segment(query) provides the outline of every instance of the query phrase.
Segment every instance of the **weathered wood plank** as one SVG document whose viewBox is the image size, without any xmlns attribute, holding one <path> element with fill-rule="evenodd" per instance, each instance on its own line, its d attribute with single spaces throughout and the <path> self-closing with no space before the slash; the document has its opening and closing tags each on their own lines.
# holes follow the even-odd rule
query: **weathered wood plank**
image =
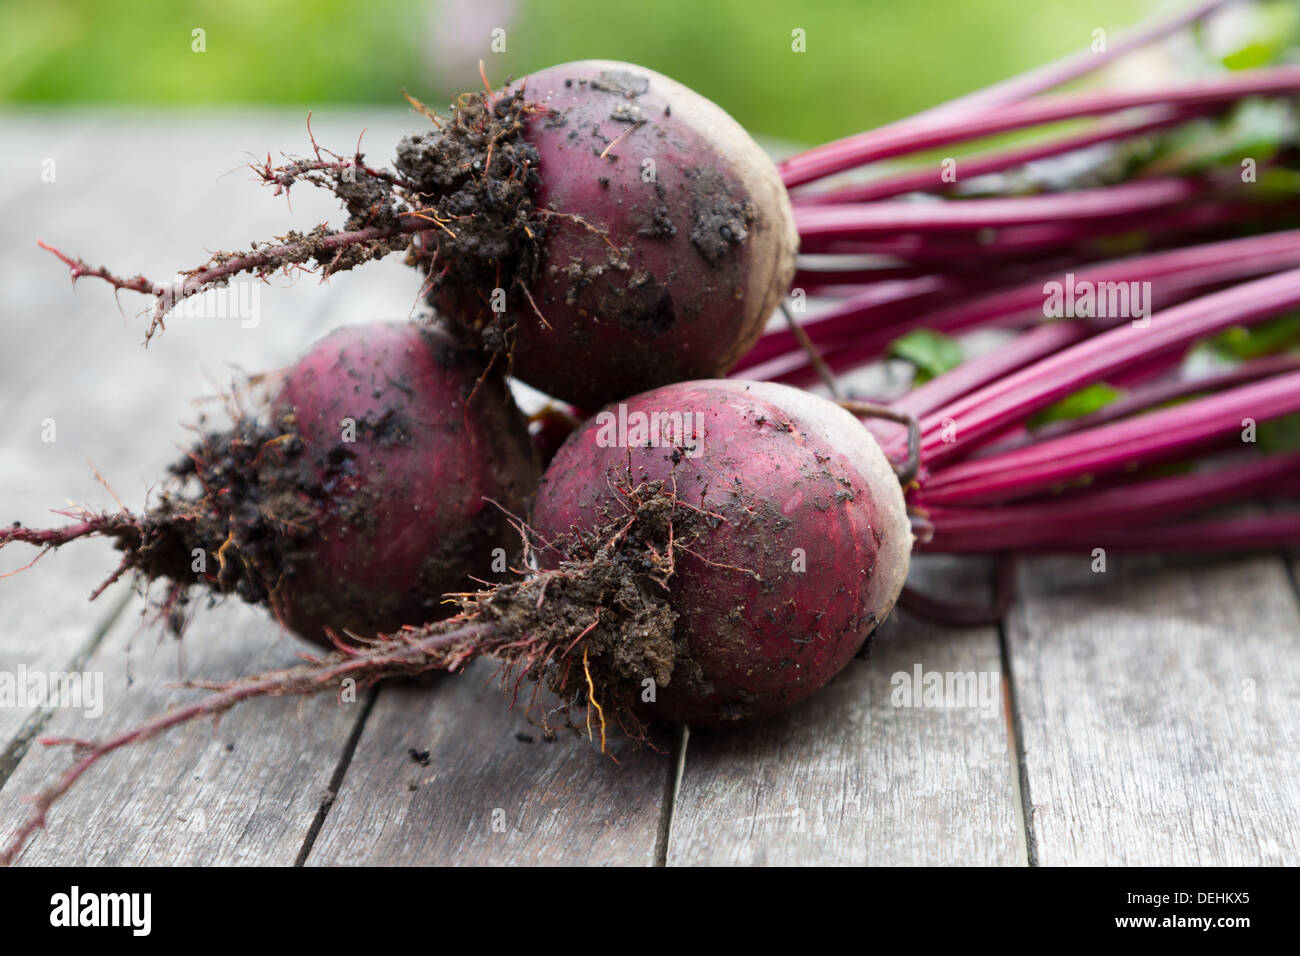
<svg viewBox="0 0 1300 956">
<path fill-rule="evenodd" d="M 1209 560 L 1111 557 L 1106 574 L 1093 574 L 1089 557 L 1043 561 L 1022 577 L 1021 598 L 1007 625 L 1015 681 L 1033 859 L 1040 864 L 1247 865 L 1300 863 L 1300 637 L 1300 609 L 1282 561 L 1273 555 Z"/>
<path fill-rule="evenodd" d="M 611 741 L 611 751 L 621 763 L 602 757 L 589 741 L 566 733 L 549 743 L 519 710 L 507 711 L 509 700 L 492 679 L 493 665 L 481 661 L 463 675 L 442 677 L 434 694 L 422 686 L 384 687 L 353 757 L 342 788 L 307 861 L 309 865 L 352 864 L 405 865 L 653 865 L 673 766 L 671 755 L 631 749 L 627 741 Z"/>
<path fill-rule="evenodd" d="M 691 731 L 673 817 L 667 856 L 668 865 L 945 864 L 1019 864 L 1025 860 L 1018 839 L 1007 730 L 1000 684 L 1001 664 L 996 628 L 959 630 L 927 624 L 898 611 L 878 635 L 868 660 L 856 661 L 829 686 L 781 719 L 727 732 Z M 895 707 L 894 692 L 905 685 L 893 675 L 914 675 L 917 667 L 927 672 L 985 675 L 989 707 Z M 988 601 L 988 568 L 983 562 L 916 561 L 914 581 L 951 600 Z"/>
<path fill-rule="evenodd" d="M 320 805 L 362 704 L 341 704 L 329 696 L 304 700 L 270 699 L 249 702 L 225 715 L 215 729 L 209 720 L 176 729 L 159 738 L 116 752 L 88 774 L 52 812 L 49 831 L 31 843 L 18 861 L 24 865 L 135 865 L 292 864 Z M 183 677 L 222 679 L 295 663 L 301 646 L 258 612 L 234 603 L 202 612 L 181 643 L 159 639 L 154 628 L 141 634 L 136 613 L 125 615 L 85 667 L 90 674 L 102 674 L 104 709 L 99 719 L 87 718 L 80 710 L 58 709 L 44 731 L 53 736 L 102 737 L 132 726 L 151 715 L 202 693 L 167 686 Z M 26 813 L 21 797 L 36 791 L 70 763 L 70 751 L 37 746 L 27 755 L 0 795 L 0 816 L 5 832 Z"/>
</svg>

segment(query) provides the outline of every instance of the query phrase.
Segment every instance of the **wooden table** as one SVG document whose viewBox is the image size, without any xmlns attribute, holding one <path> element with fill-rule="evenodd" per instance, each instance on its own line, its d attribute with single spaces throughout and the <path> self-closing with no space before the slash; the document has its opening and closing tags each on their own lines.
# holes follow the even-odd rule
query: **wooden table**
<svg viewBox="0 0 1300 956">
<path fill-rule="evenodd" d="M 423 686 L 384 686 L 347 705 L 328 698 L 260 701 L 110 757 L 54 810 L 50 827 L 20 857 L 23 864 L 701 864 L 1215 864 L 1300 863 L 1300 623 L 1294 555 L 1264 554 L 1220 559 L 1112 559 L 1100 574 L 1086 557 L 1022 562 L 1017 605 L 1001 626 L 964 630 L 935 627 L 899 614 L 882 629 L 869 660 L 855 662 L 827 689 L 782 720 L 725 734 L 681 731 L 662 738 L 667 754 L 616 747 L 617 765 L 574 736 L 546 743 L 478 669 Z M 148 112 L 0 113 L 0 289 L 0 519 L 39 522 L 68 501 L 112 508 L 87 459 L 135 509 L 201 414 L 223 420 L 217 394 L 236 370 L 278 367 L 337 324 L 407 316 L 417 291 L 416 276 L 394 259 L 320 286 L 312 277 L 263 287 L 257 328 L 218 318 L 179 318 L 145 351 L 140 298 L 123 295 L 120 315 L 106 286 L 89 280 L 70 290 L 61 265 L 33 244 L 40 237 L 124 271 L 164 277 L 221 249 L 339 215 L 330 198 L 296 189 L 291 211 L 238 165 L 250 153 L 306 148 L 303 112 Z M 142 598 L 121 583 L 93 604 L 84 599 L 116 563 L 110 546 L 88 542 L 48 556 L 26 573 L 0 581 L 0 670 L 101 672 L 106 706 L 98 720 L 71 709 L 0 707 L 0 826 L 7 833 L 25 811 L 21 800 L 69 762 L 69 752 L 33 745 L 36 735 L 104 736 L 193 694 L 167 685 L 179 677 L 223 678 L 293 662 L 302 646 L 259 612 L 231 603 L 200 611 L 182 643 L 141 622 Z M 347 153 L 364 125 L 377 162 L 418 118 L 402 112 L 325 110 L 312 121 L 319 142 Z M 989 707 L 895 707 L 899 680 L 917 670 L 985 679 Z M 916 579 L 938 594 L 987 600 L 991 569 L 980 561 L 920 561 Z M 0 574 L 30 560 L 30 550 L 0 552 Z"/>
</svg>

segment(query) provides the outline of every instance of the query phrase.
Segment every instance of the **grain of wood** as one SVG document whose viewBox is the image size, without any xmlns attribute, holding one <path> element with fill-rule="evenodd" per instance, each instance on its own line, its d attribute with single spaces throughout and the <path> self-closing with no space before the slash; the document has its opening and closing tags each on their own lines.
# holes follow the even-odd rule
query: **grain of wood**
<svg viewBox="0 0 1300 956">
<path fill-rule="evenodd" d="M 1300 608 L 1281 559 L 1267 555 L 1210 561 L 1111 558 L 1105 574 L 1091 572 L 1091 557 L 1043 561 L 1021 579 L 1021 598 L 1008 623 L 1008 640 L 1017 696 L 1033 854 L 1037 864 L 1148 865 L 1247 865 L 1300 863 L 1300 637 Z"/>
<path fill-rule="evenodd" d="M 158 738 L 117 751 L 84 777 L 51 814 L 49 830 L 31 843 L 18 861 L 24 865 L 169 865 L 292 864 L 330 784 L 335 765 L 362 706 L 358 703 L 340 704 L 331 694 L 307 699 L 265 699 L 247 703 L 225 714 L 218 725 L 204 721 L 177 728 Z M 302 647 L 260 612 L 233 604 L 203 612 L 181 643 L 159 639 L 156 628 L 141 632 L 134 607 L 117 625 L 85 667 L 88 674 L 102 674 L 104 705 L 103 717 L 88 719 L 80 710 L 58 709 L 44 731 L 52 736 L 103 737 L 135 725 L 154 714 L 205 693 L 167 686 L 182 678 L 228 679 L 258 670 L 295 664 Z M 22 797 L 38 790 L 71 762 L 68 749 L 35 747 L 0 793 L 0 817 L 6 833 L 25 813 Z"/>
<path fill-rule="evenodd" d="M 120 610 L 125 593 L 110 593 L 93 604 L 86 599 L 117 565 L 118 555 L 104 542 L 88 542 L 45 556 L 25 572 L 19 570 L 38 555 L 25 545 L 13 545 L 0 552 L 0 574 L 14 573 L 0 582 L 0 607 L 5 625 L 0 630 L 0 671 L 14 673 L 20 665 L 37 672 L 59 671 L 94 642 Z M 79 444 L 77 423 L 105 426 L 106 405 L 86 402 L 84 396 L 60 391 L 48 396 L 31 393 L 12 407 L 0 427 L 0 488 L 5 488 L 3 520 L 55 525 L 69 520 L 48 510 L 79 496 L 108 495 L 95 483 L 85 459 L 85 444 Z M 17 699 L 14 706 L 0 706 L 0 751 L 6 752 L 21 730 L 30 730 L 32 717 L 40 708 Z M 126 465 L 124 446 L 112 443 L 101 448 L 100 464 L 111 471 Z M 11 768 L 12 753 L 0 760 L 0 786 Z M 53 421 L 55 441 L 46 442 L 45 419 Z"/>
<path fill-rule="evenodd" d="M 828 687 L 785 716 L 754 726 L 723 732 L 691 731 L 666 857 L 669 865 L 962 864 L 1022 864 L 1018 840 L 1007 731 L 1000 682 L 1001 665 L 997 631 L 993 628 L 959 630 L 923 623 L 899 611 L 880 631 L 868 660 L 856 661 Z M 924 672 L 972 674 L 990 690 L 989 708 L 901 706 L 902 675 L 913 677 L 918 666 Z M 988 601 L 988 566 L 979 561 L 916 561 L 913 582 L 951 600 Z"/>
<path fill-rule="evenodd" d="M 419 686 L 384 687 L 348 768 L 343 787 L 306 862 L 310 865 L 353 864 L 414 865 L 653 865 L 673 762 L 669 755 L 633 749 L 627 741 L 611 741 L 611 751 L 621 763 L 601 756 L 591 742 L 566 732 L 550 743 L 518 710 L 508 711 L 509 698 L 495 685 L 493 665 L 481 661 L 463 675 L 442 677 L 434 692 Z"/>
<path fill-rule="evenodd" d="M 5 180 L 26 183 L 25 189 L 4 196 L 5 254 L 0 257 L 0 285 L 7 289 L 0 326 L 0 372 L 7 387 L 0 395 L 0 485 L 4 490 L 2 520 L 46 524 L 66 521 L 48 510 L 73 503 L 116 508 L 111 495 L 93 478 L 90 458 L 135 507 L 144 500 L 141 493 L 175 454 L 173 443 L 186 435 L 174 422 L 195 415 L 186 391 L 177 388 L 177 365 L 139 348 L 139 334 L 123 329 L 111 295 L 88 282 L 74 295 L 61 264 L 33 244 L 40 230 L 53 223 L 79 223 L 78 233 L 90 245 L 103 243 L 138 261 L 163 258 L 169 250 L 158 233 L 122 226 L 122 207 L 147 206 L 153 190 L 179 185 L 183 172 L 161 170 L 150 180 L 134 175 L 130 157 L 139 153 L 140 131 L 102 124 L 23 124 L 6 144 Z M 117 564 L 117 554 L 104 542 L 86 542 L 43 558 L 32 570 L 0 583 L 0 603 L 6 624 L 0 636 L 0 668 L 11 671 L 22 665 L 39 672 L 60 670 L 95 639 L 126 595 L 111 593 L 92 606 L 85 600 Z M 22 729 L 30 730 L 35 707 L 0 708 L 0 750 L 12 761 L 14 736 Z M 61 162 L 55 183 L 42 183 L 24 174 L 23 160 L 48 151 L 57 143 L 56 158 L 77 157 L 79 162 Z M 160 220 L 172 217 L 178 228 L 214 197 L 210 188 L 189 190 L 190 205 L 178 202 L 155 212 Z M 30 562 L 36 552 L 16 545 L 0 555 L 0 574 Z M 193 364 L 206 353 L 196 338 L 188 356 Z M 84 156 L 101 161 L 97 176 L 83 167 Z M 194 134 L 189 148 L 200 153 L 203 140 Z M 0 767 L 0 784 L 11 767 Z M 40 218 L 26 214 L 39 207 Z"/>
</svg>

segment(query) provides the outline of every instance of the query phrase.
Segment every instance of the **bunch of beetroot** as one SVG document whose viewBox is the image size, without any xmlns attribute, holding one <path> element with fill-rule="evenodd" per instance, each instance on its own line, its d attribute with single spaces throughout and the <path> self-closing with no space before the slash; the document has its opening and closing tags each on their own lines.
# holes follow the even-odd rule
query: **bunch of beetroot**
<svg viewBox="0 0 1300 956">
<path fill-rule="evenodd" d="M 241 275 L 314 268 L 327 277 L 396 252 L 420 273 L 420 297 L 436 313 L 422 324 L 353 326 L 332 334 L 275 377 L 261 411 L 202 438 L 174 468 L 165 496 L 143 515 L 84 512 L 63 529 L 3 528 L 0 540 L 53 548 L 82 537 L 109 537 L 123 556 L 115 573 L 165 583 L 161 607 L 174 619 L 198 589 L 266 606 L 285 626 L 328 651 L 305 666 L 242 679 L 120 735 L 86 745 L 73 767 L 41 795 L 5 859 L 11 858 L 59 796 L 106 753 L 255 696 L 305 693 L 496 658 L 507 675 L 550 690 L 569 706 L 540 719 L 640 737 L 654 718 L 716 725 L 773 714 L 804 698 L 838 674 L 897 603 L 968 621 L 998 610 L 950 608 L 905 588 L 912 548 L 966 552 L 1271 546 L 1300 539 L 1300 518 L 1270 514 L 1217 516 L 1210 508 L 1300 493 L 1284 423 L 1300 410 L 1300 364 L 1287 314 L 1300 307 L 1300 239 L 1292 196 L 1256 201 L 1218 165 L 1168 159 L 1177 135 L 1263 98 L 1294 97 L 1300 72 L 1287 66 L 1184 82 L 1149 91 L 1036 96 L 1222 6 L 1206 2 L 1096 55 L 1071 59 L 883 129 L 820 147 L 775 166 L 727 114 L 697 94 L 645 68 L 598 60 L 553 67 L 499 89 L 463 95 L 445 116 L 411 100 L 432 127 L 400 141 L 391 170 L 327 151 L 256 171 L 279 192 L 304 182 L 336 193 L 347 222 L 215 257 L 173 285 L 122 277 L 59 252 L 72 271 L 155 297 L 150 336 L 178 301 Z M 836 375 L 878 358 L 906 338 L 994 326 L 1017 331 L 1003 346 L 884 402 L 832 401 L 791 386 L 821 379 L 840 397 Z M 1100 115 L 1103 126 L 958 162 L 959 186 L 935 169 L 873 174 L 879 160 L 1039 124 Z M 1143 321 L 1094 309 L 1043 322 L 1046 285 L 1068 281 L 1151 284 Z M 533 439 L 510 394 L 509 375 L 575 406 L 539 417 Z M 762 334 L 772 312 L 791 289 L 834 300 L 822 315 Z M 1230 334 L 1250 344 L 1248 359 L 1204 369 L 1187 360 Z M 1099 148 L 1099 162 L 1032 174 L 1030 163 Z M 1295 144 L 1282 132 L 1270 164 L 1286 173 Z M 1276 440 L 1263 451 L 1250 421 Z"/>
</svg>

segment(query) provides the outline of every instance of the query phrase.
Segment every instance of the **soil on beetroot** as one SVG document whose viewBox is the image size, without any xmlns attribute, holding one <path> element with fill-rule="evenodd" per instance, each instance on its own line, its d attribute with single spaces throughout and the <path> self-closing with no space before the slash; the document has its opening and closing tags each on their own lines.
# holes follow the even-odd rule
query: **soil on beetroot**
<svg viewBox="0 0 1300 956">
<path fill-rule="evenodd" d="M 407 262 L 429 273 L 428 291 L 445 287 L 467 291 L 479 297 L 488 314 L 492 290 L 509 286 L 527 286 L 537 275 L 546 228 L 545 218 L 536 211 L 531 194 L 539 179 L 537 149 L 523 137 L 530 110 L 522 88 L 503 93 L 490 102 L 485 93 L 463 96 L 452 116 L 437 129 L 404 137 L 398 144 L 395 165 L 404 183 L 405 213 L 427 223 L 430 230 L 411 239 Z M 499 328 L 486 339 L 489 346 L 499 348 L 503 342 Z"/>
<path fill-rule="evenodd" d="M 310 455 L 296 430 L 293 412 L 283 411 L 270 422 L 241 418 L 229 431 L 209 433 L 167 470 L 172 481 L 144 515 L 108 514 L 88 518 L 89 533 L 111 539 L 124 558 L 106 584 L 131 571 L 143 582 L 166 581 L 166 590 L 155 609 L 178 636 L 188 617 L 186 609 L 196 597 L 234 596 L 250 604 L 267 607 L 280 618 L 286 588 L 318 559 L 320 502 L 329 502 L 335 514 L 363 540 L 382 502 L 349 480 L 355 473 L 354 453 L 343 442 Z M 337 606 L 366 606 L 377 620 L 391 619 L 397 611 L 371 590 L 350 594 L 347 581 L 339 581 L 328 598 L 303 588 L 294 592 L 295 612 L 304 618 L 337 616 Z M 441 584 L 463 576 L 464 556 L 434 545 L 421 572 L 431 610 L 442 600 Z M 356 423 L 360 439 L 374 444 L 410 442 L 411 436 L 394 414 Z M 23 541 L 25 528 L 14 522 L 5 535 Z M 353 487 L 346 496 L 335 494 L 344 483 Z M 429 613 L 416 625 L 446 614 Z M 389 604 L 410 600 L 388 597 Z M 319 604 L 328 599 L 334 607 Z"/>
<path fill-rule="evenodd" d="M 491 636 L 475 650 L 503 661 L 505 673 L 535 679 L 566 703 L 587 705 L 594 689 L 599 719 L 638 739 L 645 737 L 640 700 L 648 679 L 660 688 L 682 673 L 686 644 L 674 633 L 677 616 L 671 606 L 667 584 L 674 571 L 675 555 L 701 531 L 698 511 L 684 507 L 660 481 L 635 486 L 620 485 L 622 512 L 591 532 L 575 532 L 560 541 L 540 542 L 542 563 L 552 566 L 528 577 L 462 598 L 463 611 L 477 623 L 490 625 Z M 541 721 L 549 730 L 554 714 Z"/>
<path fill-rule="evenodd" d="M 159 608 L 177 631 L 193 596 L 192 585 L 202 584 L 213 594 L 237 596 L 247 603 L 275 608 L 278 589 L 312 560 L 316 514 L 311 502 L 320 500 L 352 468 L 350 457 L 331 448 L 322 455 L 322 468 L 309 462 L 291 412 L 282 412 L 273 423 L 249 418 L 239 420 L 227 431 L 209 433 L 167 471 L 173 480 L 145 515 L 110 514 L 88 520 L 96 535 L 110 538 L 124 557 L 113 579 L 132 571 L 143 580 L 169 582 Z M 343 503 L 358 524 L 366 520 L 367 503 L 356 497 Z M 392 440 L 402 440 L 397 430 Z"/>
<path fill-rule="evenodd" d="M 642 695 L 651 680 L 657 689 L 699 674 L 684 637 L 678 634 L 668 586 L 678 556 L 721 518 L 685 504 L 659 480 L 634 486 L 611 475 L 621 508 L 593 531 L 574 531 L 554 541 L 536 541 L 530 528 L 518 525 L 525 548 L 545 568 L 480 591 L 449 595 L 461 612 L 448 621 L 412 622 L 400 631 L 343 653 L 354 660 L 373 653 L 374 665 L 350 672 L 361 683 L 461 667 L 469 659 L 484 656 L 500 661 L 503 679 L 512 680 L 516 698 L 523 680 L 535 682 L 528 710 L 540 703 L 543 684 L 566 705 L 533 716 L 549 732 L 559 726 L 586 730 L 568 719 L 569 707 L 594 705 L 599 724 L 643 741 L 647 727 Z M 112 539 L 125 556 L 115 579 L 126 571 L 171 583 L 162 607 L 169 621 L 180 621 L 193 584 L 201 582 L 211 591 L 275 608 L 281 582 L 311 560 L 313 512 L 309 504 L 324 488 L 304 477 L 314 471 L 294 430 L 291 414 L 279 418 L 279 431 L 247 420 L 227 432 L 209 435 L 172 469 L 178 479 L 192 479 L 207 490 L 197 498 L 170 490 L 146 516 L 104 515 L 89 521 L 95 535 Z M 469 626 L 474 634 L 416 656 L 393 655 L 393 649 Z M 302 693 L 313 684 L 297 675 L 284 685 L 283 693 Z M 195 572 L 195 554 L 218 555 L 217 567 Z M 339 457 L 324 486 L 347 471 L 346 458 Z M 8 540 L 25 540 L 27 530 L 17 523 L 5 532 Z M 357 521 L 364 521 L 365 503 L 353 501 Z"/>
<path fill-rule="evenodd" d="M 661 479 L 633 486 L 627 476 L 609 475 L 619 507 L 611 507 L 599 527 L 588 530 L 575 529 L 552 541 L 539 540 L 531 529 L 520 525 L 530 556 L 542 569 L 477 592 L 454 595 L 462 612 L 452 619 L 405 631 L 336 659 L 349 662 L 348 674 L 361 682 L 414 675 L 434 670 L 459 670 L 473 658 L 488 657 L 500 663 L 500 679 L 518 703 L 525 680 L 532 684 L 521 703 L 548 740 L 562 727 L 600 739 L 615 732 L 645 742 L 653 709 L 646 706 L 663 687 L 699 679 L 700 667 L 691 659 L 687 637 L 677 631 L 669 586 L 678 558 L 723 518 L 684 503 Z M 305 672 L 285 680 L 276 693 L 315 692 L 323 687 Z M 575 708 L 584 710 L 581 721 L 571 715 Z M 559 699 L 558 707 L 542 690 Z"/>
</svg>

